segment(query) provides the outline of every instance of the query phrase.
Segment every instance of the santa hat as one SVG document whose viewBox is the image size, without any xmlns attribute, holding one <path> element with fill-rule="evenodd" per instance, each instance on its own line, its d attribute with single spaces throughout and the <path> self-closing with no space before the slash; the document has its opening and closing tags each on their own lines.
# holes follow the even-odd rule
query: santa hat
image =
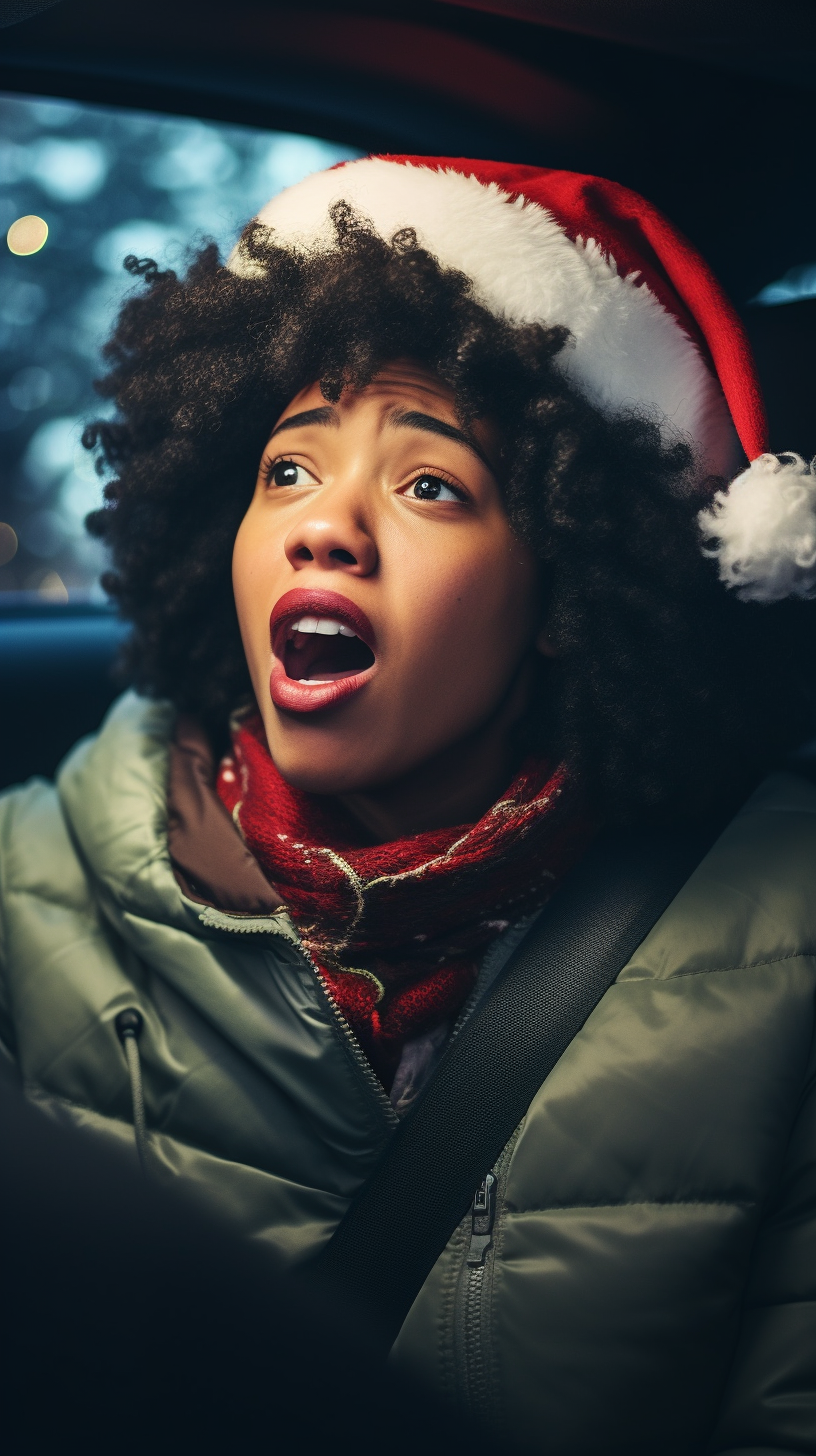
<svg viewBox="0 0 816 1456">
<path fill-rule="evenodd" d="M 572 338 L 558 359 L 562 370 L 588 401 L 610 417 L 634 409 L 656 420 L 667 444 L 680 438 L 693 445 L 699 472 L 730 481 L 698 516 L 705 553 L 717 559 L 721 579 L 745 599 L 766 602 L 816 594 L 816 472 L 798 456 L 768 454 L 765 413 L 750 349 L 740 320 L 704 260 L 660 212 L 631 190 L 603 179 L 559 170 L 459 159 L 393 156 L 363 158 L 308 177 L 271 200 L 257 216 L 284 246 L 313 249 L 334 244 L 331 204 L 343 200 L 367 218 L 385 240 L 407 226 L 442 265 L 462 270 L 473 281 L 475 297 L 492 312 L 514 323 L 565 324 Z M 254 271 L 239 245 L 228 264 L 237 273 Z"/>
</svg>

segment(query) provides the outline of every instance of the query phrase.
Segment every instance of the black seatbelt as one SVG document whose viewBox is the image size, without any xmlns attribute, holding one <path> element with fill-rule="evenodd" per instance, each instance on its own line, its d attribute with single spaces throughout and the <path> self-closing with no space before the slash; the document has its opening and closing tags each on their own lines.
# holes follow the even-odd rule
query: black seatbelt
<svg viewBox="0 0 816 1456">
<path fill-rule="evenodd" d="M 602 836 L 556 892 L 511 957 L 484 1000 L 451 1043 L 422 1098 L 395 1133 L 384 1156 L 309 1269 L 341 1297 L 363 1308 L 373 1318 L 384 1340 L 390 1345 L 426 1278 L 542 1084 L 590 1014 L 713 843 L 724 825 L 719 821 L 704 828 L 652 830 Z"/>
</svg>

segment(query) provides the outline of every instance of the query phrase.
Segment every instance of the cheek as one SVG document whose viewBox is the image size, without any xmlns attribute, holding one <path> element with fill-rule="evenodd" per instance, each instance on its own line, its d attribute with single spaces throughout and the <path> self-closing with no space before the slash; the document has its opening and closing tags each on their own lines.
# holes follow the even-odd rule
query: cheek
<svg viewBox="0 0 816 1456">
<path fill-rule="evenodd" d="M 242 632 L 248 624 L 245 620 L 252 597 L 251 581 L 254 575 L 253 564 L 255 554 L 253 550 L 252 533 L 247 524 L 246 516 L 238 531 L 233 548 L 232 563 L 232 580 L 236 607 Z"/>
<path fill-rule="evenodd" d="M 251 508 L 238 530 L 233 550 L 232 567 L 233 592 L 242 637 L 251 672 L 262 663 L 258 662 L 268 647 L 268 622 L 272 604 L 273 584 L 270 579 L 268 544 L 258 529 Z"/>
<path fill-rule="evenodd" d="M 406 598 L 406 639 L 438 696 L 462 705 L 487 702 L 502 692 L 538 629 L 538 593 L 536 565 L 524 546 L 502 534 L 473 542 L 470 550 L 448 555 L 441 562 L 427 560 L 415 575 L 411 596 Z"/>
</svg>

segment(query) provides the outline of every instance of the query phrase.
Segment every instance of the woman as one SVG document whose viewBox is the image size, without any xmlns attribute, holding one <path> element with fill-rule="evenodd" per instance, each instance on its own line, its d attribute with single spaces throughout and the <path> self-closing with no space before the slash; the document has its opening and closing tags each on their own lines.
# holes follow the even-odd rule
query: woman
<svg viewBox="0 0 816 1456">
<path fill-rule="evenodd" d="M 132 260 L 147 286 L 126 304 L 107 353 L 118 419 L 89 431 L 114 477 L 91 527 L 113 551 L 108 587 L 134 628 L 129 663 L 136 688 L 62 767 L 56 788 L 36 781 L 2 800 L 4 1034 L 32 1099 L 58 1115 L 138 1147 L 149 1177 L 188 1180 L 246 1231 L 298 1262 L 323 1245 L 435 1071 L 453 1029 L 466 1021 L 538 914 L 603 827 L 722 818 L 727 827 L 564 1053 L 495 1166 L 495 1216 L 478 1281 L 468 1279 L 469 1218 L 456 1230 L 405 1320 L 393 1356 L 499 1431 L 547 1452 L 816 1451 L 813 1032 L 816 790 L 792 773 L 765 774 L 810 733 L 815 478 L 799 458 L 766 455 L 761 403 L 737 320 L 699 257 L 641 198 L 601 180 L 497 164 L 372 158 L 308 179 L 264 208 L 224 269 L 206 248 L 183 280 Z"/>
</svg>

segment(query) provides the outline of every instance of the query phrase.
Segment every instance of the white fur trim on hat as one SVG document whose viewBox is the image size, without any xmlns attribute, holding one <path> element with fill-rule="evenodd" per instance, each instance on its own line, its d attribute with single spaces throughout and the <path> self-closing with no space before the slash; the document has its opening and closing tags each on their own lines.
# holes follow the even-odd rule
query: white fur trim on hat
<svg viewBox="0 0 816 1456">
<path fill-rule="evenodd" d="M 497 185 L 455 172 L 367 157 L 311 176 L 275 197 L 258 214 L 259 221 L 274 229 L 277 241 L 292 247 L 330 246 L 334 238 L 328 208 L 343 199 L 366 216 L 385 240 L 402 228 L 414 227 L 420 242 L 445 266 L 463 270 L 473 281 L 477 298 L 493 312 L 514 321 L 566 325 L 573 341 L 559 359 L 564 372 L 594 406 L 611 415 L 635 408 L 658 421 L 667 444 L 681 437 L 695 446 L 701 471 L 731 477 L 741 458 L 735 432 L 719 383 L 684 330 L 635 274 L 623 278 L 593 239 L 570 239 L 548 210 L 519 196 L 513 199 Z M 227 264 L 234 272 L 252 272 L 238 246 Z"/>
<path fill-rule="evenodd" d="M 723 491 L 716 492 L 711 506 L 699 513 L 698 520 L 704 540 L 712 542 L 703 552 L 718 561 L 720 579 L 744 600 L 770 603 L 792 596 L 807 598 L 816 597 L 816 474 L 814 464 L 793 453 L 778 456 L 768 453 L 760 455 Z"/>
</svg>

